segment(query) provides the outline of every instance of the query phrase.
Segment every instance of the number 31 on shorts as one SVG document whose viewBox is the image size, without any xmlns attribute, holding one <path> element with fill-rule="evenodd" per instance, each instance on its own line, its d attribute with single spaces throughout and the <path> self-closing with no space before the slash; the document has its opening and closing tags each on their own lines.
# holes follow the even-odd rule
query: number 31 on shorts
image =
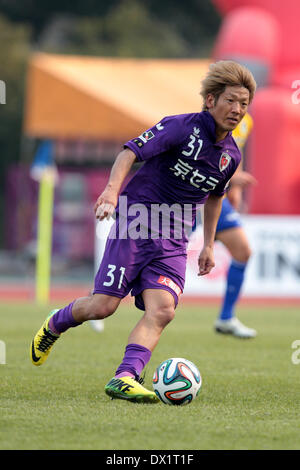
<svg viewBox="0 0 300 470">
<path fill-rule="evenodd" d="M 118 290 L 119 289 L 120 289 L 122 285 L 123 278 L 125 273 L 125 267 L 120 267 L 116 274 L 115 272 L 116 268 L 116 265 L 109 264 L 108 266 L 108 270 L 107 275 L 109 278 L 109 280 L 104 282 L 103 283 L 104 286 L 111 286 L 113 285 L 115 281 L 115 277 L 119 274 Z"/>
</svg>

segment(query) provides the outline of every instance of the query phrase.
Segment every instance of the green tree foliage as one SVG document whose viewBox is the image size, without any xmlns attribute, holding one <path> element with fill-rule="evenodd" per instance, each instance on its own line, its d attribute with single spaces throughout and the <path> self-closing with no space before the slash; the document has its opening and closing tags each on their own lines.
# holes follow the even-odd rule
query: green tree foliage
<svg viewBox="0 0 300 470">
<path fill-rule="evenodd" d="M 0 145 L 1 151 L 0 168 L 1 188 L 3 185 L 3 180 L 4 170 L 8 162 L 17 160 L 19 155 L 23 108 L 24 88 L 24 84 L 26 65 L 29 55 L 30 28 L 22 24 L 13 24 L 0 15 L 0 39 L 1 43 L 0 52 L 0 61 L 1 65 L 0 72 L 0 79 L 4 81 L 6 85 L 6 104 L 0 104 Z"/>
<path fill-rule="evenodd" d="M 32 38 L 43 50 L 61 52 L 107 55 L 147 57 L 153 56 L 160 57 L 201 57 L 208 56 L 221 20 L 211 0 L 134 0 L 50 0 L 21 0 L 0 0 L 0 10 L 13 21 L 23 22 L 29 24 L 32 30 Z M 51 24 L 61 17 L 69 18 L 70 21 L 63 24 L 62 40 L 60 44 L 50 38 L 42 39 L 45 33 Z"/>
<path fill-rule="evenodd" d="M 213 4 L 213 0 L 188 0 L 184 1 L 172 0 L 144 0 L 142 2 L 151 14 L 157 18 L 159 18 L 167 24 L 171 24 L 173 28 L 180 37 L 189 44 L 187 55 L 191 57 L 208 57 L 211 51 L 216 35 L 221 23 L 221 18 Z"/>
<path fill-rule="evenodd" d="M 0 104 L 0 149 L 1 153 L 0 164 L 0 219 L 2 225 L 3 217 L 3 203 L 6 167 L 11 163 L 18 160 L 20 155 L 20 146 L 22 131 L 24 87 L 25 68 L 29 53 L 29 48 L 30 28 L 22 24 L 13 24 L 4 17 L 0 15 L 0 39 L 1 43 L 0 52 L 0 78 L 5 84 L 6 97 L 5 98 L 5 104 Z M 4 233 L 1 229 L 1 235 Z"/>
<path fill-rule="evenodd" d="M 85 16 L 96 17 L 100 17 L 106 14 L 116 4 L 121 0 L 34 0 L 0 0 L 0 11 L 12 21 L 29 24 L 32 31 L 32 37 L 34 41 L 38 41 L 39 37 L 53 18 L 62 15 L 74 15 L 78 17 Z"/>
<path fill-rule="evenodd" d="M 180 36 L 172 25 L 164 22 L 151 14 L 144 5 L 136 0 L 126 0 L 118 5 L 102 18 L 93 18 L 87 17 L 78 19 L 73 23 L 69 33 L 67 47 L 63 48 L 66 52 L 103 56 L 140 57 L 183 57 L 188 54 L 189 46 L 188 42 Z"/>
</svg>

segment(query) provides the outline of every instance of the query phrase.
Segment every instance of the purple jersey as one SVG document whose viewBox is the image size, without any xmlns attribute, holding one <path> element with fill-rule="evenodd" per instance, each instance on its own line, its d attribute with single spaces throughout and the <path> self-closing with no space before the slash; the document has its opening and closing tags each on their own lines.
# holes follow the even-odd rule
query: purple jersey
<svg viewBox="0 0 300 470">
<path fill-rule="evenodd" d="M 186 262 L 186 246 L 187 238 L 181 228 L 180 236 L 176 238 L 174 229 L 169 237 L 149 235 L 147 222 L 149 215 L 148 210 L 142 221 L 147 227 L 146 236 L 136 236 L 135 228 L 136 217 L 129 211 L 135 206 L 141 213 L 146 207 L 152 213 L 153 206 L 172 206 L 176 204 L 184 210 L 176 213 L 179 218 L 184 214 L 186 205 L 193 205 L 193 215 L 198 204 L 203 204 L 211 192 L 220 196 L 224 194 L 226 185 L 238 166 L 241 155 L 230 133 L 223 141 L 216 143 L 214 118 L 207 112 L 166 117 L 161 122 L 138 137 L 126 143 L 125 147 L 130 148 L 136 155 L 139 161 L 144 161 L 143 165 L 135 174 L 121 193 L 117 210 L 117 220 L 110 232 L 101 264 L 95 279 L 95 287 L 94 292 L 124 298 L 130 291 L 135 298 L 137 308 L 144 310 L 143 291 L 147 289 L 166 289 L 173 295 L 176 307 L 178 298 L 184 287 Z M 126 196 L 126 216 L 124 221 L 123 213 L 125 213 L 121 197 Z"/>
<path fill-rule="evenodd" d="M 130 203 L 166 203 L 170 204 L 177 202 L 181 204 L 190 203 L 195 204 L 204 203 L 210 192 L 220 196 L 224 194 L 226 185 L 240 162 L 241 154 L 230 132 L 224 140 L 216 143 L 215 126 L 215 121 L 209 112 L 205 111 L 200 113 L 187 114 L 165 117 L 161 122 L 138 137 L 127 142 L 124 146 L 131 149 L 136 155 L 138 160 L 145 162 L 128 184 L 123 192 L 128 198 Z"/>
<path fill-rule="evenodd" d="M 120 196 L 126 196 L 128 207 L 133 205 L 142 204 L 147 207 L 164 204 L 170 205 L 177 204 L 183 208 L 188 205 L 193 205 L 193 218 L 195 213 L 194 209 L 196 205 L 205 203 L 210 193 L 221 196 L 225 193 L 226 185 L 236 170 L 241 158 L 240 152 L 230 132 L 224 140 L 216 143 L 215 126 L 215 121 L 208 111 L 198 113 L 184 114 L 166 117 L 156 125 L 139 136 L 127 142 L 124 146 L 132 150 L 136 154 L 138 161 L 145 162 L 129 182 Z"/>
</svg>

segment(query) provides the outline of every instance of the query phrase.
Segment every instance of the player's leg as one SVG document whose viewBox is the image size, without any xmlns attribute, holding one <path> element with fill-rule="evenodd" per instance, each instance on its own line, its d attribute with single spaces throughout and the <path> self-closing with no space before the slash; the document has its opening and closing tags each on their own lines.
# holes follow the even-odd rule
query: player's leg
<svg viewBox="0 0 300 470">
<path fill-rule="evenodd" d="M 222 242 L 231 255 L 232 260 L 227 273 L 226 288 L 221 310 L 218 318 L 215 324 L 215 328 L 217 332 L 231 334 L 238 337 L 245 338 L 251 338 L 256 335 L 256 331 L 243 325 L 235 316 L 234 311 L 241 292 L 245 276 L 245 272 L 248 261 L 251 255 L 251 250 L 248 239 L 244 230 L 241 226 L 237 226 L 217 232 L 216 239 Z"/>
<path fill-rule="evenodd" d="M 222 309 L 220 313 L 220 318 L 223 320 L 227 320 L 233 317 L 235 306 L 240 294 L 244 280 L 246 267 L 251 254 L 251 249 L 246 235 L 242 227 L 235 227 L 217 233 L 216 238 L 218 240 L 226 247 L 230 254 L 232 259 L 227 273 L 226 290 L 223 301 Z"/>
<path fill-rule="evenodd" d="M 141 402 L 154 402 L 158 401 L 154 392 L 148 390 L 139 383 L 142 370 L 150 360 L 153 351 L 158 342 L 162 332 L 169 322 L 174 318 L 175 312 L 175 304 L 174 299 L 171 293 L 162 289 L 146 289 L 142 293 L 145 311 L 143 316 L 132 330 L 129 336 L 123 359 L 117 370 L 114 378 L 106 385 L 105 390 L 107 394 L 113 398 L 118 398 Z"/>
<path fill-rule="evenodd" d="M 80 326 L 83 322 L 94 319 L 102 319 L 114 313 L 122 299 L 120 298 L 102 294 L 95 294 L 87 297 L 79 298 L 63 308 L 51 311 L 41 327 L 33 338 L 30 348 L 30 356 L 33 364 L 37 366 L 42 365 L 47 358 L 54 344 L 62 333 L 73 327 Z"/>
<path fill-rule="evenodd" d="M 128 254 L 133 251 L 130 244 L 135 243 L 128 239 L 120 240 L 112 236 L 107 239 L 105 250 L 99 269 L 95 277 L 93 295 L 80 298 L 68 305 L 63 309 L 52 311 L 34 338 L 31 344 L 30 354 L 32 361 L 35 365 L 41 365 L 46 360 L 55 341 L 59 338 L 61 334 L 71 327 L 75 327 L 88 320 L 102 319 L 114 313 L 120 302 L 120 300 L 126 296 L 130 290 L 130 282 L 131 276 L 134 276 L 130 263 L 135 264 Z"/>
<path fill-rule="evenodd" d="M 173 295 L 168 291 L 161 289 L 147 289 L 143 291 L 142 296 L 145 307 L 145 312 L 143 316 L 129 335 L 129 342 L 132 342 L 142 344 L 152 352 L 155 348 L 165 327 L 175 318 L 175 303 Z"/>
<path fill-rule="evenodd" d="M 184 249 L 180 251 L 175 243 L 170 240 L 161 240 L 153 244 L 153 250 L 156 249 L 156 257 L 151 260 L 141 271 L 133 283 L 132 294 L 135 298 L 135 303 L 137 307 L 144 312 L 143 316 L 131 332 L 129 336 L 123 359 L 116 372 L 117 378 L 112 379 L 120 381 L 116 383 L 125 388 L 126 393 L 126 384 L 129 379 L 131 386 L 134 379 L 138 379 L 143 369 L 150 360 L 152 352 L 157 344 L 164 329 L 167 325 L 174 317 L 179 295 L 183 291 L 185 279 L 186 258 L 186 254 Z M 113 390 L 115 383 L 109 383 L 106 387 L 106 393 L 116 397 L 115 393 L 119 390 Z M 150 394 L 150 400 L 156 400 L 155 394 L 144 389 L 144 394 Z"/>
</svg>

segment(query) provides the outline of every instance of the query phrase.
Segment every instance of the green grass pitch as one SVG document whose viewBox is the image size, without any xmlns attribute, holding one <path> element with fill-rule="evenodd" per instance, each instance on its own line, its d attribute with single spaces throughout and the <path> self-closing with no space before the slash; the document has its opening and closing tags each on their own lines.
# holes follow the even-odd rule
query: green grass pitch
<svg viewBox="0 0 300 470">
<path fill-rule="evenodd" d="M 257 329 L 258 337 L 252 340 L 242 340 L 216 334 L 211 329 L 219 307 L 203 305 L 179 305 L 175 320 L 166 328 L 146 370 L 146 386 L 150 388 L 155 367 L 162 361 L 170 357 L 184 357 L 195 363 L 201 372 L 203 383 L 199 396 L 189 406 L 175 407 L 160 403 L 155 405 L 135 404 L 119 400 L 110 400 L 103 392 L 104 385 L 112 376 L 122 357 L 128 334 L 141 314 L 130 304 L 121 305 L 117 313 L 105 321 L 104 333 L 96 333 L 88 323 L 67 332 L 55 345 L 46 363 L 40 367 L 34 367 L 29 360 L 29 346 L 33 335 L 41 325 L 49 310 L 32 304 L 5 304 L 1 303 L 0 338 L 6 345 L 6 364 L 0 364 L 0 450 L 56 449 L 61 450 L 114 450 L 232 449 L 300 449 L 300 365 L 292 363 L 292 342 L 300 339 L 299 308 L 288 306 L 264 307 L 242 306 L 238 307 L 238 316 L 244 323 Z"/>
</svg>

